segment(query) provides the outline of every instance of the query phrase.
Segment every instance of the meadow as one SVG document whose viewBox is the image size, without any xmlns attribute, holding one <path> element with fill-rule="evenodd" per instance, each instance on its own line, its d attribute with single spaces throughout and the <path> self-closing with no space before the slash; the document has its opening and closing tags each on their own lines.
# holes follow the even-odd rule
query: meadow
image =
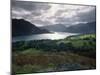
<svg viewBox="0 0 100 75">
<path fill-rule="evenodd" d="M 86 34 L 84 35 L 78 35 L 70 36 L 64 39 L 56 40 L 51 40 L 47 39 L 43 40 L 34 40 L 26 41 L 12 42 L 12 73 L 15 74 L 33 73 L 48 72 L 65 71 L 67 71 L 82 70 L 95 69 L 96 67 L 96 35 L 94 34 Z"/>
</svg>

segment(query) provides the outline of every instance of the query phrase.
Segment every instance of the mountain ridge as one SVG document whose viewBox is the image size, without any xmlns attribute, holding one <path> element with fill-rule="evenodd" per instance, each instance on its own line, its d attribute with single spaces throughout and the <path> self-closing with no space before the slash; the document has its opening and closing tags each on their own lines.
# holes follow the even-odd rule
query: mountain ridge
<svg viewBox="0 0 100 75">
<path fill-rule="evenodd" d="M 36 26 L 33 24 L 23 19 L 12 19 L 12 36 L 18 36 L 29 35 L 36 34 L 49 33 L 49 31 L 45 29 L 41 29 Z"/>
<path fill-rule="evenodd" d="M 56 25 L 51 25 L 40 27 L 40 28 L 49 30 L 50 31 L 59 32 L 63 32 L 67 29 L 66 28 L 63 24 L 54 24 Z"/>
<path fill-rule="evenodd" d="M 95 33 L 96 31 L 96 22 L 94 21 L 95 22 L 90 22 L 83 24 L 85 23 L 82 23 L 70 26 L 67 27 L 63 24 L 58 24 L 46 26 L 40 27 L 40 28 L 49 30 L 50 31 L 59 32 L 63 32 L 76 33 L 86 34 L 89 33 Z"/>
<path fill-rule="evenodd" d="M 79 33 L 83 34 L 94 33 L 96 32 L 96 22 L 88 22 L 90 23 L 82 24 L 78 24 L 74 26 L 71 26 L 66 28 L 66 32 L 75 33 Z"/>
</svg>

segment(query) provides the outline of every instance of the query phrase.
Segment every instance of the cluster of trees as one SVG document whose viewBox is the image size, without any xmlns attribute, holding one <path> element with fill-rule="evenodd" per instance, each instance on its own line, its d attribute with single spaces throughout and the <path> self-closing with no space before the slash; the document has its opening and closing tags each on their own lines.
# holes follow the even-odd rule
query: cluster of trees
<svg viewBox="0 0 100 75">
<path fill-rule="evenodd" d="M 88 37 L 80 39 L 71 39 L 57 40 L 39 40 L 27 41 L 23 41 L 17 42 L 12 44 L 13 51 L 20 51 L 25 50 L 30 48 L 34 48 L 38 50 L 46 51 L 51 52 L 59 52 L 63 51 L 67 52 L 68 51 L 80 54 L 86 56 L 92 57 L 95 58 L 96 56 L 96 38 Z"/>
<path fill-rule="evenodd" d="M 13 50 L 17 51 L 15 50 L 19 51 L 18 50 L 20 51 L 31 48 L 34 48 L 38 50 L 40 49 L 44 51 L 55 51 L 59 52 L 60 51 L 64 51 L 73 49 L 73 46 L 71 42 L 67 43 L 62 42 L 58 43 L 56 42 L 58 41 L 50 40 L 36 40 L 32 41 L 28 41 L 26 43 L 25 41 L 13 43 Z"/>
</svg>

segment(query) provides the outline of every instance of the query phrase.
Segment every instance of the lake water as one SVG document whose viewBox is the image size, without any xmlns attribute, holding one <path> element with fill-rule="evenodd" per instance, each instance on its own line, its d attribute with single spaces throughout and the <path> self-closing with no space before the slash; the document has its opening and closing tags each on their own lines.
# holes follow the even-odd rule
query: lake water
<svg viewBox="0 0 100 75">
<path fill-rule="evenodd" d="M 53 33 L 39 34 L 30 35 L 26 36 L 22 36 L 14 37 L 12 38 L 12 42 L 21 41 L 35 40 L 49 39 L 54 40 L 63 39 L 69 36 L 74 35 L 78 35 L 74 33 L 70 33 L 60 32 L 53 32 Z"/>
</svg>

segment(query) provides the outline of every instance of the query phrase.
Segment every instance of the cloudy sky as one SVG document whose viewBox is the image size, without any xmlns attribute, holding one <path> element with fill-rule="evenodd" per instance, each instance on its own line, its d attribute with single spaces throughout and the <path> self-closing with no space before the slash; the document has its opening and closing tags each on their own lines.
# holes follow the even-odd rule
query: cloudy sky
<svg viewBox="0 0 100 75">
<path fill-rule="evenodd" d="M 95 21 L 96 15 L 95 16 L 96 12 L 95 10 L 96 10 L 95 6 L 90 6 L 76 5 L 60 4 L 44 3 L 35 2 L 25 1 L 12 1 L 12 18 L 23 19 L 24 19 L 38 26 L 50 25 L 59 24 L 65 24 L 66 26 L 71 25 L 73 25 L 81 23 L 85 23 Z"/>
</svg>

